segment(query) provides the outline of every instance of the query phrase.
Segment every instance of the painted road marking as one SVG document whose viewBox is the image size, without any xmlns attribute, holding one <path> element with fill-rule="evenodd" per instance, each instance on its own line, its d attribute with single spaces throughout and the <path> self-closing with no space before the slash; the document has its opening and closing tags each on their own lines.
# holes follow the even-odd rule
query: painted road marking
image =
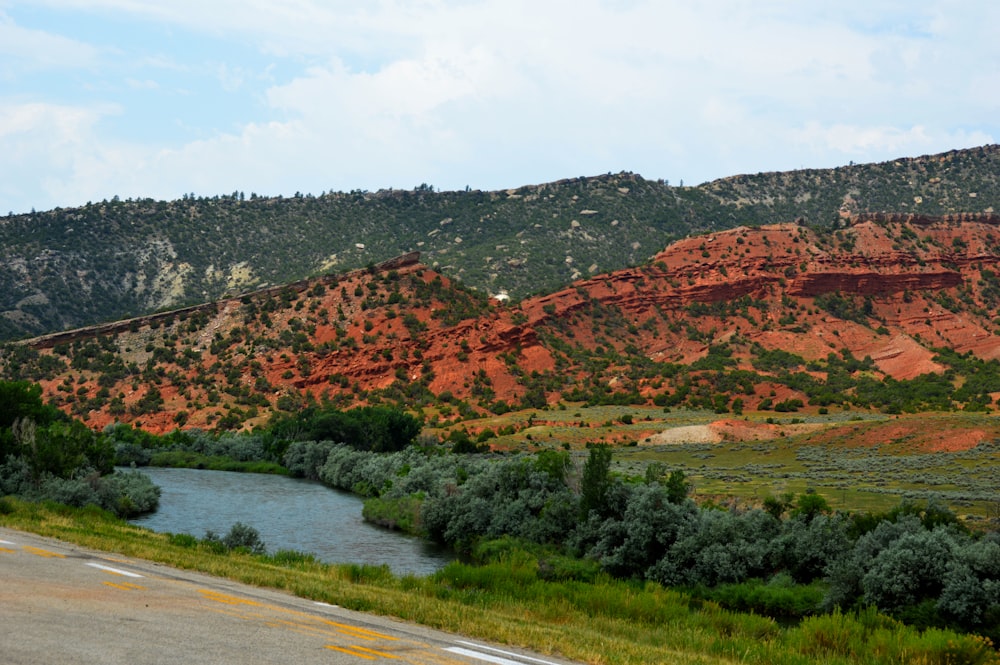
<svg viewBox="0 0 1000 665">
<path fill-rule="evenodd" d="M 93 567 L 112 574 L 134 578 L 142 578 L 142 575 L 132 572 L 106 566 L 102 564 L 92 562 L 85 565 Z"/>
<path fill-rule="evenodd" d="M 356 657 L 368 660 L 375 660 L 376 656 L 360 653 L 352 650 L 352 647 L 343 647 L 332 645 L 325 645 L 325 648 L 347 654 Z"/>
<path fill-rule="evenodd" d="M 5 545 L 15 545 L 17 544 L 13 542 L 0 539 L 0 544 Z"/>
<path fill-rule="evenodd" d="M 23 546 L 23 550 L 41 557 L 52 558 L 65 558 L 65 555 L 47 550 L 30 546 Z"/>
<path fill-rule="evenodd" d="M 387 659 L 397 660 L 399 657 L 385 652 L 356 645 L 340 646 L 327 644 L 325 648 L 368 660 L 374 660 L 379 657 Z"/>
<path fill-rule="evenodd" d="M 373 654 L 380 657 L 395 660 L 400 658 L 390 654 L 386 652 L 364 647 L 355 645 L 351 645 L 350 648 L 358 651 Z"/>
<path fill-rule="evenodd" d="M 520 660 L 538 663 L 545 665 L 558 665 L 552 662 L 499 649 L 462 640 L 457 640 L 456 643 L 465 645 L 473 648 L 490 651 L 520 659 Z"/>
<path fill-rule="evenodd" d="M 105 581 L 103 584 L 114 588 L 127 591 L 138 590 L 144 590 L 145 587 L 138 585 L 130 583 L 117 583 Z"/>
<path fill-rule="evenodd" d="M 204 600 L 219 604 L 215 607 L 206 607 L 210 611 L 246 621 L 258 622 L 265 626 L 323 639 L 325 648 L 366 661 L 393 660 L 422 665 L 462 665 L 467 659 L 458 660 L 450 657 L 424 643 L 409 641 L 378 631 L 334 620 L 317 613 L 302 611 L 223 592 L 202 588 L 197 590 Z M 337 643 L 338 638 L 347 638 L 347 643 Z"/>
<path fill-rule="evenodd" d="M 543 665 L 559 665 L 553 662 L 527 656 L 487 646 L 464 641 L 457 641 L 458 644 L 464 644 L 475 648 L 493 652 L 518 659 L 514 660 L 489 654 L 483 653 L 462 647 L 450 647 L 445 649 L 446 651 L 500 665 L 523 665 L 525 661 L 539 663 Z"/>
<path fill-rule="evenodd" d="M 400 639 L 386 634 L 299 611 L 265 603 L 208 589 L 199 589 L 199 593 L 206 599 L 230 606 L 247 606 L 294 616 L 297 620 L 296 625 L 308 627 L 309 624 L 318 624 L 323 627 L 329 627 L 341 634 L 351 638 L 372 641 L 384 640 L 394 642 Z M 264 615 L 246 612 L 242 618 L 262 620 Z"/>
</svg>

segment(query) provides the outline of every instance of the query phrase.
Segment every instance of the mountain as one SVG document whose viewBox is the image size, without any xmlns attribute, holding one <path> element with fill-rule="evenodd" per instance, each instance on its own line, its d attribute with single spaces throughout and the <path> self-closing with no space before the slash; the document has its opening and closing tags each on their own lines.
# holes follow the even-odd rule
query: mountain
<svg viewBox="0 0 1000 665">
<path fill-rule="evenodd" d="M 991 408 L 1000 393 L 1000 218 L 987 212 L 935 216 L 901 213 L 845 216 L 835 231 L 820 231 L 803 222 L 745 226 L 675 241 L 642 265 L 597 275 L 515 304 L 470 290 L 410 254 L 367 268 L 309 279 L 199 306 L 8 344 L 0 361 L 3 378 L 38 380 L 51 401 L 97 428 L 119 420 L 162 432 L 178 426 L 231 429 L 262 422 L 274 411 L 293 411 L 315 401 L 341 406 L 388 403 L 423 412 L 435 424 L 522 408 L 541 409 L 558 403 L 637 404 L 714 409 L 717 413 L 850 406 L 891 412 Z"/>
<path fill-rule="evenodd" d="M 678 187 L 625 172 L 499 191 L 436 192 L 426 184 L 409 191 L 383 190 L 271 198 L 238 192 L 209 198 L 189 196 L 177 201 L 111 200 L 83 206 L 0 218 L 0 340 L 31 336 L 213 301 L 259 288 L 366 267 L 411 251 L 420 251 L 426 265 L 484 294 L 507 293 L 516 300 L 557 290 L 577 280 L 641 264 L 670 243 L 690 235 L 795 220 L 821 231 L 835 231 L 850 216 L 878 212 L 936 215 L 994 211 L 1000 200 L 1000 146 L 986 146 L 936 155 L 840 168 L 735 176 L 693 187 Z"/>
</svg>

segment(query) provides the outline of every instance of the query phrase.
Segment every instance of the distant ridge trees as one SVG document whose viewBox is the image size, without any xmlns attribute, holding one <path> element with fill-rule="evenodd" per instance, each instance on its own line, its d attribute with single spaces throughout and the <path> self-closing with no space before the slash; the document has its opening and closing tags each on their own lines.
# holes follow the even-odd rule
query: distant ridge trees
<svg viewBox="0 0 1000 665">
<path fill-rule="evenodd" d="M 484 292 L 506 291 L 515 299 L 564 287 L 582 275 L 575 266 L 595 265 L 603 272 L 638 264 L 676 238 L 745 225 L 753 226 L 795 220 L 824 230 L 840 225 L 845 214 L 893 212 L 932 215 L 1000 209 L 1000 151 L 995 145 L 928 156 L 847 167 L 734 176 L 696 186 L 674 187 L 625 172 L 490 192 L 474 190 L 443 192 L 423 184 L 412 190 L 357 191 L 283 197 L 244 196 L 241 192 L 209 197 L 186 195 L 181 200 L 119 199 L 7 217 L 0 227 L 0 315 L 0 340 L 30 336 L 210 301 L 259 286 L 287 283 L 330 270 L 358 268 L 418 249 L 470 286 Z"/>
</svg>

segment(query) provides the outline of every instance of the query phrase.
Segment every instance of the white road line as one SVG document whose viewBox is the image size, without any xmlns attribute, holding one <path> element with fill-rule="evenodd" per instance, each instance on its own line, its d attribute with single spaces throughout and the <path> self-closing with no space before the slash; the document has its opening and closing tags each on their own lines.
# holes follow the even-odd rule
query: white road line
<svg viewBox="0 0 1000 665">
<path fill-rule="evenodd" d="M 338 608 L 338 606 L 323 602 L 319 601 L 314 601 L 314 604 L 321 607 L 330 608 Z"/>
<path fill-rule="evenodd" d="M 523 661 L 528 661 L 542 664 L 543 665 L 558 665 L 558 664 L 548 661 L 495 648 L 466 641 L 461 640 L 457 640 L 457 644 L 463 644 L 476 649 L 486 650 L 513 657 Z"/>
<path fill-rule="evenodd" d="M 526 660 L 549 665 L 557 665 L 556 663 L 528 657 L 513 653 L 478 645 L 472 645 L 478 648 L 487 649 L 515 657 L 521 660 L 513 660 L 506 658 L 468 649 L 461 647 L 449 647 L 443 650 L 456 654 L 498 665 L 523 665 Z"/>
<path fill-rule="evenodd" d="M 142 578 L 142 575 L 132 572 L 110 567 L 97 563 L 90 562 L 85 565 L 87 565 L 110 573 L 133 578 Z"/>
<path fill-rule="evenodd" d="M 499 665 L 522 665 L 522 663 L 504 658 L 483 653 L 460 647 L 449 647 L 444 649 L 445 651 Z"/>
<path fill-rule="evenodd" d="M 0 544 L 5 545 L 15 545 L 17 544 L 13 542 L 0 539 Z"/>
</svg>

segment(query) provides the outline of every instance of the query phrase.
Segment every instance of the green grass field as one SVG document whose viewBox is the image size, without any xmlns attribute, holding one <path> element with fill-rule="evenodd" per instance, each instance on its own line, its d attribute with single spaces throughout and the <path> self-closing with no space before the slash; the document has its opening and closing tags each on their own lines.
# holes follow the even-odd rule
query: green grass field
<svg viewBox="0 0 1000 665">
<path fill-rule="evenodd" d="M 518 431 L 488 440 L 495 449 L 532 450 L 542 448 L 569 449 L 582 458 L 587 444 L 605 442 L 614 446 L 614 471 L 627 476 L 641 476 L 652 461 L 685 472 L 697 497 L 719 501 L 730 496 L 751 504 L 789 492 L 800 494 L 810 487 L 825 497 L 833 508 L 851 511 L 884 511 L 904 500 L 940 499 L 973 525 L 984 526 L 1000 518 L 1000 442 L 1000 416 L 976 413 L 923 414 L 895 417 L 871 412 L 839 411 L 821 415 L 815 412 L 791 413 L 757 412 L 738 417 L 703 411 L 678 410 L 667 412 L 658 407 L 569 405 L 559 408 L 513 413 L 461 423 L 473 433 L 487 427 L 497 432 L 512 427 Z M 646 442 L 654 433 L 683 427 L 706 426 L 721 419 L 769 426 L 773 438 L 753 441 L 683 442 L 660 444 Z M 927 447 L 958 440 L 972 445 L 966 450 L 934 450 Z"/>
</svg>

